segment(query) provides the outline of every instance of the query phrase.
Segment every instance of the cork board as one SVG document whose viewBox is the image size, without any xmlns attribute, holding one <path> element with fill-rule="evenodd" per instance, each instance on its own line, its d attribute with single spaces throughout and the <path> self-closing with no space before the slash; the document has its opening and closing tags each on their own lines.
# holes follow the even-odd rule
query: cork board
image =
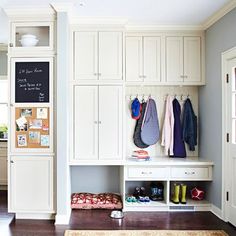
<svg viewBox="0 0 236 236">
<path fill-rule="evenodd" d="M 16 148 L 49 148 L 50 144 L 49 142 L 50 140 L 50 129 L 49 124 L 50 126 L 49 108 L 47 107 L 17 107 L 19 108 L 15 108 L 15 144 Z"/>
</svg>

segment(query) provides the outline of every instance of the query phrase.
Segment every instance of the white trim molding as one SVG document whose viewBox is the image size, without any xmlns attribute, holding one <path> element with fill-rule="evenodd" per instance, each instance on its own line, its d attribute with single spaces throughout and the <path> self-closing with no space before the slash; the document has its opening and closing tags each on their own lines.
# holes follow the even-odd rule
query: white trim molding
<svg viewBox="0 0 236 236">
<path fill-rule="evenodd" d="M 222 210 L 213 204 L 212 203 L 211 212 L 219 218 L 222 219 Z"/>
<path fill-rule="evenodd" d="M 207 29 L 220 19 L 225 15 L 236 7 L 236 0 L 232 0 L 230 1 L 226 4 L 219 10 L 216 12 L 211 16 L 204 22 L 203 23 L 203 30 L 206 30 Z"/>
<path fill-rule="evenodd" d="M 18 5 L 14 6 L 7 6 L 3 9 L 8 17 L 8 18 L 12 20 L 19 21 L 33 20 L 37 17 L 37 21 L 54 20 L 56 19 L 55 11 L 54 10 L 51 6 L 45 7 L 25 6 L 26 5 L 21 6 Z"/>
<path fill-rule="evenodd" d="M 232 59 L 232 58 L 236 57 L 236 47 L 233 48 L 228 50 L 222 53 L 221 59 L 222 65 L 221 64 L 222 70 L 222 105 L 221 103 L 222 109 L 222 157 L 227 157 L 228 155 L 228 150 L 224 134 L 226 134 L 228 130 L 227 129 L 227 110 L 225 105 L 227 101 L 226 97 L 227 93 L 226 92 L 227 88 L 227 84 L 225 82 L 225 77 L 228 72 L 227 64 L 228 60 Z M 228 179 L 229 179 L 228 175 L 228 171 L 227 162 L 226 158 L 222 158 L 222 218 L 225 222 L 228 219 L 227 212 L 228 205 L 226 199 L 226 191 L 228 191 Z"/>
<path fill-rule="evenodd" d="M 70 221 L 71 210 L 66 214 L 62 215 L 56 214 L 55 219 L 55 225 L 68 225 Z"/>
<path fill-rule="evenodd" d="M 55 11 L 58 12 L 66 12 L 70 13 L 72 10 L 74 6 L 74 4 L 70 2 L 54 2 L 50 3 L 50 4 Z"/>
</svg>

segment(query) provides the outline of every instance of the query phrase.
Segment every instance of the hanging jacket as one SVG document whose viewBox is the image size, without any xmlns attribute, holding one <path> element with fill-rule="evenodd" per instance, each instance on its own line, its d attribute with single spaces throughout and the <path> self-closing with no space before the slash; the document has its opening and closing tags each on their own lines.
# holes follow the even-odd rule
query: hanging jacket
<svg viewBox="0 0 236 236">
<path fill-rule="evenodd" d="M 144 143 L 148 145 L 152 145 L 156 144 L 159 139 L 160 134 L 159 127 L 158 117 L 156 108 L 156 104 L 154 100 L 151 98 L 148 99 L 148 100 L 146 109 L 142 125 L 141 132 L 141 138 L 143 142 Z"/>
<path fill-rule="evenodd" d="M 144 116 L 146 109 L 147 103 L 145 102 L 144 101 L 141 105 L 141 114 L 140 118 L 136 121 L 136 123 L 133 136 L 133 140 L 135 145 L 140 148 L 146 148 L 150 146 L 148 145 L 144 144 L 141 138 L 141 129 Z"/>
<path fill-rule="evenodd" d="M 195 151 L 195 147 L 197 144 L 197 117 L 194 112 L 191 102 L 189 98 L 187 98 L 184 104 L 183 113 L 183 138 L 185 142 L 189 145 L 189 150 L 191 151 Z"/>
<path fill-rule="evenodd" d="M 174 130 L 174 120 L 173 107 L 172 103 L 173 99 L 172 96 L 168 95 L 166 101 L 165 114 L 163 126 L 162 131 L 162 140 L 161 145 L 165 147 L 165 155 L 173 155 L 173 148 Z"/>
<path fill-rule="evenodd" d="M 186 157 L 185 143 L 184 142 L 182 136 L 182 129 L 180 117 L 181 115 L 181 108 L 179 103 L 177 99 L 175 97 L 172 104 L 173 104 L 174 122 L 174 140 L 173 149 L 174 157 Z"/>
</svg>

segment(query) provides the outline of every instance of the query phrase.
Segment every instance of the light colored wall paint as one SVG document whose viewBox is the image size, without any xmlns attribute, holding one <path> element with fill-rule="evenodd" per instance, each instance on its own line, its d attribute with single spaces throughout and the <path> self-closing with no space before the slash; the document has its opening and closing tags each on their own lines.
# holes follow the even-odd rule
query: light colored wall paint
<svg viewBox="0 0 236 236">
<path fill-rule="evenodd" d="M 214 161 L 213 176 L 213 182 L 209 185 L 209 189 L 207 191 L 208 198 L 217 207 L 221 208 L 222 174 L 222 134 L 222 111 L 222 107 L 221 103 L 222 99 L 222 89 L 221 82 L 222 84 L 221 71 L 221 53 L 235 46 L 236 46 L 236 30 L 235 26 L 236 18 L 236 7 L 212 26 L 206 31 L 206 86 L 201 87 L 199 91 L 200 137 L 200 157 Z"/>
<path fill-rule="evenodd" d="M 67 13 L 63 12 L 57 13 L 57 70 L 56 81 L 57 101 L 56 105 L 57 125 L 57 131 L 56 135 L 57 145 L 57 184 L 57 215 L 67 215 L 69 211 L 70 205 L 69 206 L 70 198 L 70 170 L 68 166 L 67 160 L 68 156 L 68 129 L 68 118 L 69 114 L 68 109 L 68 100 L 69 94 L 68 90 L 69 80 L 68 73 L 69 75 L 69 25 Z"/>
<path fill-rule="evenodd" d="M 83 166 L 81 167 L 71 167 L 71 172 L 72 184 L 71 190 L 73 193 L 76 192 L 85 192 L 96 193 L 107 192 L 120 193 L 120 187 L 119 185 L 120 181 L 119 171 L 119 167 L 115 166 Z"/>
<path fill-rule="evenodd" d="M 0 7 L 0 43 L 8 43 L 9 32 L 8 29 L 8 20 L 6 15 L 2 9 Z"/>
</svg>

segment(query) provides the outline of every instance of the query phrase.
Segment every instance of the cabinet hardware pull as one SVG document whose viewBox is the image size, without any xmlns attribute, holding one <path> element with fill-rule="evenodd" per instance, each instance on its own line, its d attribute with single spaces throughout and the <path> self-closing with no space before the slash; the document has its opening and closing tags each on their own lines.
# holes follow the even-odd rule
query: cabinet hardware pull
<svg viewBox="0 0 236 236">
<path fill-rule="evenodd" d="M 98 76 L 101 76 L 101 73 L 98 73 Z"/>
<path fill-rule="evenodd" d="M 95 73 L 94 72 L 94 76 L 97 76 L 99 74 Z"/>
<path fill-rule="evenodd" d="M 97 124 L 99 122 L 95 121 L 94 120 L 94 124 Z"/>
<path fill-rule="evenodd" d="M 141 75 L 139 75 L 139 78 L 143 78 L 143 76 Z"/>
<path fill-rule="evenodd" d="M 195 171 L 189 172 L 186 171 L 185 174 L 188 175 L 194 175 L 195 173 Z"/>
<path fill-rule="evenodd" d="M 12 107 L 15 105 L 11 104 L 9 105 Z"/>
<path fill-rule="evenodd" d="M 143 75 L 143 78 L 146 78 L 148 76 Z"/>
<path fill-rule="evenodd" d="M 11 160 L 10 163 L 14 163 L 15 162 Z"/>
<path fill-rule="evenodd" d="M 101 124 L 101 121 L 99 121 L 99 124 Z"/>
<path fill-rule="evenodd" d="M 9 47 L 13 47 L 13 43 L 9 43 Z"/>
<path fill-rule="evenodd" d="M 150 174 L 152 174 L 151 170 L 150 172 L 146 172 L 142 171 L 141 174 L 145 175 Z"/>
</svg>

